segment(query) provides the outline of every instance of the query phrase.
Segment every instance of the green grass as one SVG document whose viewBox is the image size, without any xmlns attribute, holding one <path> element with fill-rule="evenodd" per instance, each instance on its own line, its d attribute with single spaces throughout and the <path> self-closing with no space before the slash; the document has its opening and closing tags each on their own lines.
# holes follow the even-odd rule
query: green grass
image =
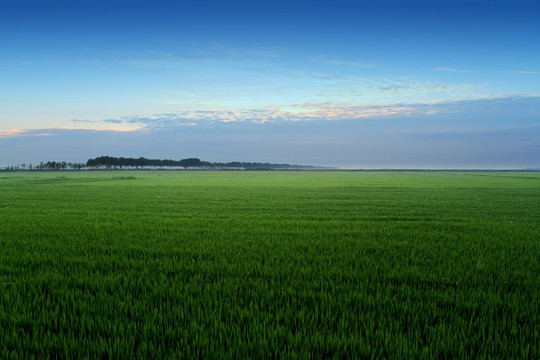
<svg viewBox="0 0 540 360">
<path fill-rule="evenodd" d="M 36 172 L 0 174 L 0 358 L 62 357 L 77 358 L 323 358 L 538 358 L 540 354 L 540 173 L 372 172 Z"/>
</svg>

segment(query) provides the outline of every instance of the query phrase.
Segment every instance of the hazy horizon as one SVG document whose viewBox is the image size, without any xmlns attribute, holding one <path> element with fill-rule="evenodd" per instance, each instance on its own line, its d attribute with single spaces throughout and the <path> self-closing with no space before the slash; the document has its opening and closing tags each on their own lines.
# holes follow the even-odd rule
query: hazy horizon
<svg viewBox="0 0 540 360">
<path fill-rule="evenodd" d="M 199 158 L 211 162 L 236 161 L 282 163 L 361 169 L 540 169 L 540 48 L 540 5 L 532 1 L 340 1 L 321 3 L 302 1 L 247 2 L 187 1 L 48 1 L 8 0 L 0 4 L 0 166 L 47 161 L 82 162 L 101 155 L 163 159 Z"/>
</svg>

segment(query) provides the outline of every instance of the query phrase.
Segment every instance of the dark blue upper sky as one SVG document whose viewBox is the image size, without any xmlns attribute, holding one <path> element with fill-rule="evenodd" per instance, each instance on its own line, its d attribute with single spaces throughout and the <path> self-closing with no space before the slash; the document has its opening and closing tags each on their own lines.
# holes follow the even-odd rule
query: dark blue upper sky
<svg viewBox="0 0 540 360">
<path fill-rule="evenodd" d="M 341 1 L 323 2 L 301 1 L 38 1 L 1 1 L 0 7 L 0 165 L 55 159 L 76 161 L 99 155 L 174 157 L 199 156 L 209 160 L 277 161 L 358 167 L 494 167 L 540 167 L 539 115 L 540 73 L 540 6 L 530 1 Z"/>
</svg>

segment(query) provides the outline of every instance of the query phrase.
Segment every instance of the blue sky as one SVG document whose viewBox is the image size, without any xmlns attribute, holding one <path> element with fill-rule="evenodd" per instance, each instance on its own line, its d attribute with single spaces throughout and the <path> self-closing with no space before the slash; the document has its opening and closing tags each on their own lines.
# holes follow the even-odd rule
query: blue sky
<svg viewBox="0 0 540 360">
<path fill-rule="evenodd" d="M 53 160 L 80 161 L 102 155 L 182 159 L 195 156 L 210 161 L 262 161 L 364 168 L 540 168 L 540 5 L 523 1 L 357 1 L 353 2 L 263 1 L 49 1 L 0 1 L 0 166 Z"/>
</svg>

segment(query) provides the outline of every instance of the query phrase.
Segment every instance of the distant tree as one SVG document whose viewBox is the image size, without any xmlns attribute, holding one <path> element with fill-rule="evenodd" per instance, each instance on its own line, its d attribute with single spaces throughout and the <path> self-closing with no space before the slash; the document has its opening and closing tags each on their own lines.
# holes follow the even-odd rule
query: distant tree
<svg viewBox="0 0 540 360">
<path fill-rule="evenodd" d="M 197 158 L 190 158 L 186 159 L 180 160 L 180 166 L 187 167 L 197 167 L 201 166 L 201 160 Z"/>
</svg>

